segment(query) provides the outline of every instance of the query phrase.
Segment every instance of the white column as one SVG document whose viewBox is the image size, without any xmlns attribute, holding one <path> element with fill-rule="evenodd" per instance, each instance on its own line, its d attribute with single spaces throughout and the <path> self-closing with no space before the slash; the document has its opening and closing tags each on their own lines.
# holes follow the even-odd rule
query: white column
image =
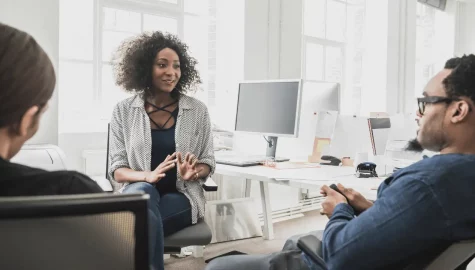
<svg viewBox="0 0 475 270">
<path fill-rule="evenodd" d="M 457 14 L 456 30 L 455 43 L 455 55 L 460 56 L 466 54 L 475 53 L 475 35 L 473 35 L 473 27 L 475 24 L 475 3 L 469 3 L 457 2 L 458 7 L 456 12 Z"/>
<path fill-rule="evenodd" d="M 58 81 L 59 49 L 59 0 L 44 0 L 40 1 L 34 0 L 1 0 L 0 17 L 1 22 L 10 25 L 28 33 L 33 36 L 46 52 L 51 59 L 56 71 Z M 50 101 L 48 110 L 42 118 L 40 128 L 36 135 L 26 143 L 35 144 L 58 144 L 58 92 L 56 88 L 53 96 Z"/>
<path fill-rule="evenodd" d="M 417 2 L 412 0 L 392 0 L 388 2 L 388 44 L 387 79 L 387 94 L 386 98 L 387 106 L 387 112 L 391 114 L 402 112 L 409 112 L 413 111 L 415 78 L 415 57 L 416 27 L 416 6 Z"/>
<path fill-rule="evenodd" d="M 280 27 L 280 69 L 279 74 L 281 79 L 290 79 L 301 78 L 302 74 L 301 70 L 302 70 L 303 55 L 302 51 L 303 15 L 303 11 L 302 6 L 303 0 L 281 0 L 281 8 L 280 12 L 281 16 Z"/>
</svg>

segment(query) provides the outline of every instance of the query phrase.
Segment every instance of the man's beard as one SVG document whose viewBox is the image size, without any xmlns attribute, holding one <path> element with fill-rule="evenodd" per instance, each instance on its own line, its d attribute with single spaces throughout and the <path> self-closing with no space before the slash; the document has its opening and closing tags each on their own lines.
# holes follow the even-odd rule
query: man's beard
<svg viewBox="0 0 475 270">
<path fill-rule="evenodd" d="M 417 139 L 413 139 L 409 141 L 405 148 L 406 151 L 416 152 L 419 153 L 423 152 L 424 149 Z"/>
</svg>

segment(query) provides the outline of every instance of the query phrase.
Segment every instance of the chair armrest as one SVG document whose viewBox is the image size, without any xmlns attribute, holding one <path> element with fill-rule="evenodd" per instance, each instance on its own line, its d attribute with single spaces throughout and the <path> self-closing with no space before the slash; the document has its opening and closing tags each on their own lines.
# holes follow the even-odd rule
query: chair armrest
<svg viewBox="0 0 475 270">
<path fill-rule="evenodd" d="M 217 184 L 213 181 L 211 177 L 208 177 L 207 181 L 202 185 L 202 186 L 205 191 L 217 191 L 218 189 L 218 188 Z"/>
<path fill-rule="evenodd" d="M 321 267 L 321 269 L 327 269 L 326 265 L 323 258 L 322 251 L 322 244 L 321 242 L 316 236 L 312 235 L 306 235 L 298 239 L 297 246 L 297 247 L 303 251 L 314 263 Z"/>
</svg>

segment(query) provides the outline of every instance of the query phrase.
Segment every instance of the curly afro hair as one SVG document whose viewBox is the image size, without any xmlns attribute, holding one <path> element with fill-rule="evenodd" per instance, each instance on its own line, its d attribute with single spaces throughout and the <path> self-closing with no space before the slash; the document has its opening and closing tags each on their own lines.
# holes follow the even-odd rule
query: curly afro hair
<svg viewBox="0 0 475 270">
<path fill-rule="evenodd" d="M 465 55 L 461 57 L 452 58 L 446 62 L 445 67 L 447 69 L 452 69 L 452 73 L 444 79 L 443 84 L 447 93 L 448 97 L 463 97 L 461 96 L 469 97 L 475 103 L 475 55 L 471 54 L 469 55 Z"/>
<path fill-rule="evenodd" d="M 136 37 L 127 40 L 121 44 L 116 52 L 113 56 L 113 67 L 117 85 L 121 87 L 128 92 L 141 95 L 145 97 L 153 96 L 152 87 L 152 69 L 157 53 L 166 48 L 170 48 L 176 52 L 180 61 L 181 77 L 172 93 L 173 97 L 178 98 L 180 94 L 197 91 L 196 90 L 201 81 L 199 73 L 196 69 L 197 60 L 187 54 L 188 46 L 178 39 L 175 35 L 167 34 L 158 31 L 151 33 L 144 33 Z"/>
</svg>

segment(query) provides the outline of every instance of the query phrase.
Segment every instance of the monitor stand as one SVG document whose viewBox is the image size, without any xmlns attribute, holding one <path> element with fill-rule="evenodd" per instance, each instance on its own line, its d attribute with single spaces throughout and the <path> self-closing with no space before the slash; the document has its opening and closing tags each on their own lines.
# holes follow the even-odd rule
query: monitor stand
<svg viewBox="0 0 475 270">
<path fill-rule="evenodd" d="M 266 153 L 266 158 L 273 158 L 275 162 L 282 162 L 289 161 L 290 159 L 283 157 L 276 157 L 276 152 L 277 140 L 278 138 L 274 136 L 269 136 L 266 140 L 268 144 L 267 146 Z"/>
<path fill-rule="evenodd" d="M 273 136 L 269 136 L 267 140 L 268 146 L 267 144 L 266 157 L 270 157 L 275 158 L 277 141 L 278 137 Z"/>
</svg>

